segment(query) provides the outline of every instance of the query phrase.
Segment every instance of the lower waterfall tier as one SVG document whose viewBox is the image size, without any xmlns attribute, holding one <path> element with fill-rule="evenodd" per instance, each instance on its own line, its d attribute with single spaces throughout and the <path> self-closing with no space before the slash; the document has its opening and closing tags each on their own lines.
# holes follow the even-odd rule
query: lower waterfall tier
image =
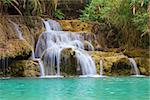
<svg viewBox="0 0 150 100">
<path fill-rule="evenodd" d="M 100 70 L 99 61 L 101 58 L 103 61 L 103 75 L 110 76 L 128 76 L 133 75 L 132 71 L 131 70 L 131 66 L 127 56 L 123 55 L 123 54 L 111 52 L 106 52 L 97 51 L 93 52 L 89 52 L 90 54 L 93 58 L 95 60 L 96 64 L 97 73 L 99 74 Z M 25 60 L 19 60 L 21 61 L 16 61 L 11 64 L 5 71 L 5 73 L 0 72 L 0 76 L 18 77 L 22 76 L 27 77 L 32 76 L 39 76 L 40 74 L 39 69 L 40 71 L 40 68 L 37 61 Z M 62 60 L 61 67 L 62 65 L 61 74 L 62 75 L 67 77 L 72 76 L 77 76 L 81 75 L 81 73 L 78 69 L 74 56 L 67 52 L 67 55 L 66 53 L 62 53 Z M 150 71 L 146 69 L 149 69 L 149 63 L 150 59 L 146 58 L 144 58 L 136 57 L 135 60 L 137 63 L 139 70 L 142 76 L 143 75 L 149 76 L 150 75 Z M 63 56 L 68 57 L 67 62 L 65 60 Z M 31 67 L 32 66 L 34 67 Z M 76 69 L 78 70 L 75 70 Z"/>
</svg>

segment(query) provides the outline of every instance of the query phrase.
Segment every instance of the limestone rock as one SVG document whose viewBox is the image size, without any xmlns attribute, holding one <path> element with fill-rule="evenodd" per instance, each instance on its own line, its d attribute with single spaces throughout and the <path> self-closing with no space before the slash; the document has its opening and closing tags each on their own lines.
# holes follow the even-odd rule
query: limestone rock
<svg viewBox="0 0 150 100">
<path fill-rule="evenodd" d="M 131 75 L 131 69 L 129 61 L 127 56 L 123 55 L 122 53 L 106 52 L 96 51 L 92 51 L 94 52 L 90 52 L 91 57 L 92 56 L 96 63 L 97 71 L 99 74 L 100 67 L 99 63 L 101 59 L 103 62 L 103 74 L 106 75 L 111 76 L 111 75 L 115 76 L 113 75 L 118 76 L 123 75 L 123 76 L 127 75 Z"/>
<path fill-rule="evenodd" d="M 150 76 L 150 58 L 146 58 L 139 57 L 135 58 L 135 59 L 139 68 L 140 74 Z"/>
<path fill-rule="evenodd" d="M 75 51 L 71 48 L 67 48 L 63 50 L 61 56 L 61 70 L 64 76 L 73 75 L 77 75 L 77 62 L 75 56 Z"/>
<path fill-rule="evenodd" d="M 35 77 L 40 75 L 39 67 L 38 63 L 31 60 L 21 60 L 19 61 L 14 61 L 7 69 L 6 74 L 7 76 L 16 77 Z"/>
</svg>

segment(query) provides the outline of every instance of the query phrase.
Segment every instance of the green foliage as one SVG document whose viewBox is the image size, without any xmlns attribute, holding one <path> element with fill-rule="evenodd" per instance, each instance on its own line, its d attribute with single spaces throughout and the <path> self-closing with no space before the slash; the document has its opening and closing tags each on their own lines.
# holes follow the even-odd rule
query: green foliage
<svg viewBox="0 0 150 100">
<path fill-rule="evenodd" d="M 55 16 L 56 18 L 61 20 L 65 18 L 65 16 L 60 9 L 56 9 L 55 14 Z"/>
<path fill-rule="evenodd" d="M 142 31 L 144 31 L 146 27 L 145 27 L 147 23 L 145 22 L 148 20 L 148 16 L 147 9 L 148 0 L 144 0 L 144 3 L 142 7 L 141 5 L 141 1 L 139 0 L 92 0 L 91 4 L 84 8 L 86 9 L 81 12 L 83 13 L 80 17 L 80 19 L 86 21 L 90 20 L 93 21 L 104 22 L 108 21 L 113 24 L 117 26 L 123 27 L 129 24 L 133 24 L 139 27 L 141 27 L 138 25 L 142 25 L 142 28 L 136 28 Z M 135 16 L 132 12 L 132 9 L 133 5 L 136 5 L 137 12 L 136 10 Z"/>
<path fill-rule="evenodd" d="M 28 16 L 35 15 L 42 15 L 46 13 L 48 15 L 53 15 L 53 14 L 56 9 L 58 0 L 47 0 L 49 1 L 45 0 L 47 1 L 43 0 L 0 0 L 0 8 L 2 9 L 0 9 L 2 13 L 4 10 L 4 9 L 7 10 L 7 8 L 12 6 L 13 7 L 17 10 L 20 15 Z"/>
<path fill-rule="evenodd" d="M 93 21 L 97 21 L 101 22 L 103 20 L 101 16 L 101 11 L 100 11 L 102 6 L 104 6 L 104 0 L 94 0 L 90 3 L 92 4 L 86 5 L 88 6 L 84 8 L 86 9 L 82 11 L 83 15 L 80 16 L 80 19 L 83 20 L 88 21 L 89 20 Z"/>
<path fill-rule="evenodd" d="M 1 0 L 0 2 L 5 3 L 10 3 L 14 0 Z"/>
<path fill-rule="evenodd" d="M 128 44 L 132 44 L 135 46 L 137 46 L 140 39 L 141 34 L 142 34 L 147 31 L 148 14 L 147 9 L 149 1 L 150 0 L 92 0 L 91 4 L 90 4 L 81 12 L 83 13 L 80 17 L 81 20 L 86 21 L 96 21 L 105 23 L 109 23 L 111 26 L 115 27 L 123 33 L 124 45 Z"/>
</svg>

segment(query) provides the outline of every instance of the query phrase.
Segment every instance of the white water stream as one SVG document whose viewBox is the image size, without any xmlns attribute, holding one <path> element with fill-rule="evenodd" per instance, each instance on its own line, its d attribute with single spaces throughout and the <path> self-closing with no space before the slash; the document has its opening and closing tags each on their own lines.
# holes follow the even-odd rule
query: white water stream
<svg viewBox="0 0 150 100">
<path fill-rule="evenodd" d="M 43 73 L 41 73 L 41 75 L 50 76 L 61 76 L 61 71 L 60 73 L 61 67 L 61 51 L 68 48 L 71 48 L 75 53 L 76 58 L 81 68 L 82 74 L 82 75 L 86 75 L 90 76 L 98 74 L 96 72 L 96 70 L 95 63 L 90 56 L 84 49 L 84 37 L 83 37 L 78 33 L 69 32 L 61 31 L 61 27 L 59 23 L 53 20 L 49 20 L 47 21 L 43 21 L 45 26 L 46 31 L 42 33 L 39 37 L 37 44 L 36 43 L 35 57 L 38 58 L 42 59 L 43 63 L 44 64 L 40 67 L 45 67 L 40 69 L 44 69 Z M 89 41 L 88 45 L 89 49 L 94 49 L 92 45 Z"/>
</svg>

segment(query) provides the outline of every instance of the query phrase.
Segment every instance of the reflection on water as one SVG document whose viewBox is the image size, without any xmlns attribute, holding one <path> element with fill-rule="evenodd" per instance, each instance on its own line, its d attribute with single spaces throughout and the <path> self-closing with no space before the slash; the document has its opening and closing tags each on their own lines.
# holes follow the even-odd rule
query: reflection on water
<svg viewBox="0 0 150 100">
<path fill-rule="evenodd" d="M 149 82 L 150 82 L 149 78 L 136 78 L 128 77 L 122 78 L 124 77 L 120 78 L 102 78 L 104 79 L 96 78 L 74 78 L 54 79 L 12 79 L 0 80 L 0 100 L 128 100 L 149 100 Z"/>
</svg>

